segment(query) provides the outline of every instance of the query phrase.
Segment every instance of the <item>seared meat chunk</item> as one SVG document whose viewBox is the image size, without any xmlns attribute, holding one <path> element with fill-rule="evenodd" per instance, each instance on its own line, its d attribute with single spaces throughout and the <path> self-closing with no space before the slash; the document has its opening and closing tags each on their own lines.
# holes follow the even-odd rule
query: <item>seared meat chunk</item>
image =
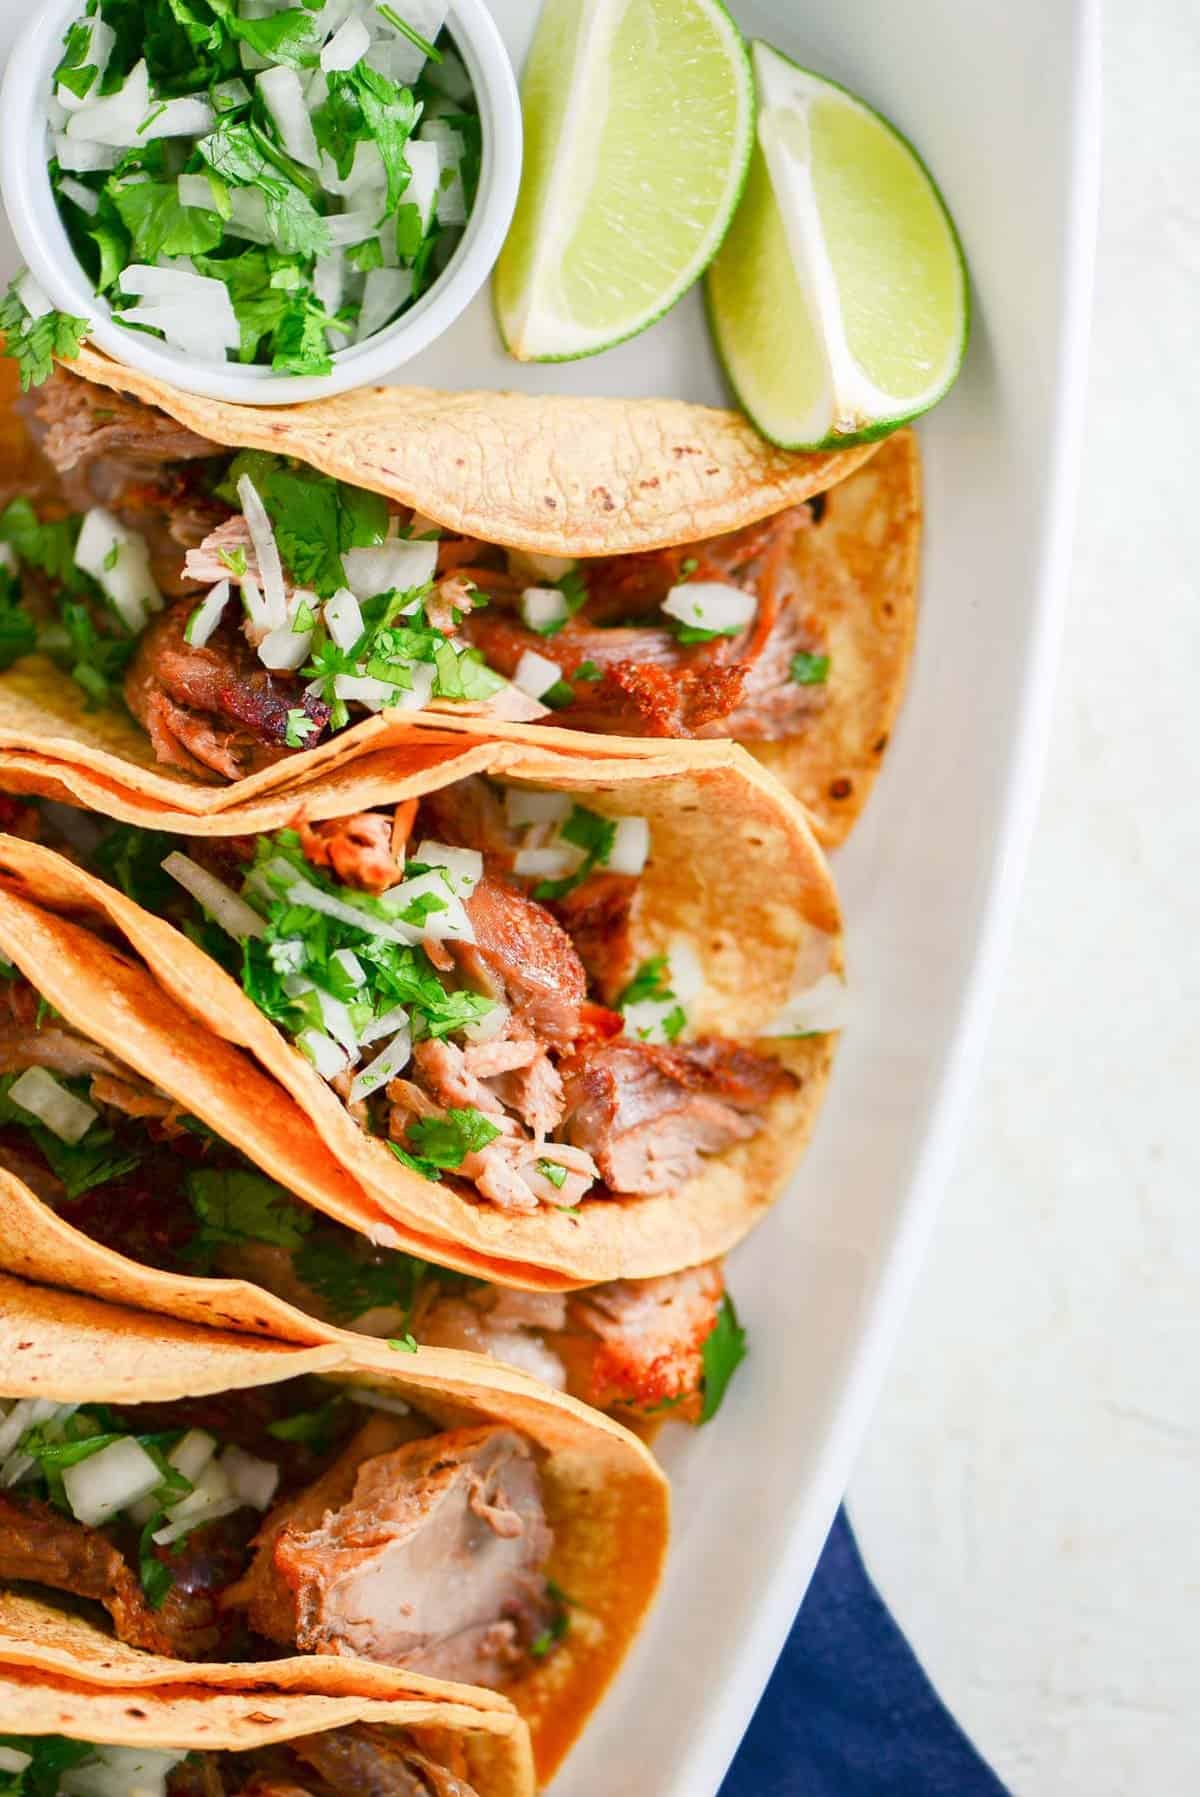
<svg viewBox="0 0 1200 1797">
<path fill-rule="evenodd" d="M 118 457 L 140 467 L 154 468 L 164 463 L 220 454 L 219 447 L 159 411 L 115 391 L 99 388 L 58 368 L 40 391 L 34 421 L 45 454 L 60 474 L 87 467 L 102 458 Z"/>
<path fill-rule="evenodd" d="M 498 1686 L 518 1667 L 531 1640 L 548 1624 L 550 1612 L 542 1571 L 551 1546 L 532 1451 L 521 1437 L 500 1425 L 466 1428 L 396 1444 L 402 1431 L 372 1418 L 318 1484 L 268 1518 L 258 1538 L 256 1557 L 246 1579 L 226 1593 L 226 1602 L 244 1604 L 252 1628 L 304 1652 L 352 1653 L 448 1679 Z"/>
<path fill-rule="evenodd" d="M 195 772 L 215 772 L 233 780 L 278 760 L 287 750 L 288 712 L 299 708 L 318 727 L 309 741 L 310 745 L 329 722 L 329 706 L 305 693 L 302 683 L 267 671 L 236 627 L 225 621 L 202 648 L 191 646 L 184 636 L 192 605 L 183 600 L 158 615 L 144 632 L 125 678 L 125 697 L 131 711 L 146 728 L 160 761 Z"/>
<path fill-rule="evenodd" d="M 555 913 L 569 934 L 603 1002 L 614 1005 L 637 969 L 632 937 L 632 922 L 639 884 L 639 877 L 596 871 L 554 905 Z"/>
<path fill-rule="evenodd" d="M 334 878 L 342 883 L 370 893 L 384 892 L 404 878 L 403 847 L 407 832 L 399 832 L 400 856 L 396 854 L 398 820 L 383 812 L 362 812 L 347 817 L 300 825 L 300 846 L 305 857 L 313 866 L 330 870 Z"/>
<path fill-rule="evenodd" d="M 456 943 L 452 946 L 460 969 L 473 987 L 510 1005 L 531 1031 L 544 1041 L 560 1049 L 568 1046 L 580 1033 L 580 1007 L 586 998 L 587 982 L 584 966 L 569 936 L 543 907 L 503 882 L 485 875 L 465 906 L 475 934 L 474 944 Z"/>
<path fill-rule="evenodd" d="M 648 1195 L 666 1192 L 686 1182 L 698 1171 L 702 1158 L 753 1136 L 761 1128 L 767 1103 L 796 1084 L 795 1078 L 774 1059 L 714 1038 L 671 1047 L 624 1040 L 586 1045 L 566 1071 L 566 1139 L 591 1153 L 611 1191 Z"/>
<path fill-rule="evenodd" d="M 150 1652 L 186 1660 L 205 1656 L 219 1640 L 211 1597 L 196 1587 L 172 1588 L 160 1610 L 151 1609 L 135 1572 L 104 1534 L 54 1510 L 39 1501 L 0 1495 L 0 1583 L 24 1582 L 47 1587 L 100 1603 L 109 1613 L 118 1639 Z"/>
<path fill-rule="evenodd" d="M 290 1752 L 300 1764 L 318 1775 L 320 1792 L 336 1797 L 345 1792 L 351 1797 L 476 1797 L 469 1786 L 445 1767 L 434 1762 L 405 1736 L 363 1724 L 298 1739 L 289 1744 Z"/>
<path fill-rule="evenodd" d="M 422 833 L 449 844 L 476 849 L 499 867 L 508 867 L 515 851 L 515 839 L 506 822 L 503 799 L 497 788 L 480 774 L 457 780 L 423 796 L 421 800 L 421 819 Z"/>
<path fill-rule="evenodd" d="M 568 1368 L 570 1391 L 599 1408 L 629 1407 L 642 1412 L 669 1400 L 675 1419 L 697 1420 L 704 1376 L 703 1346 L 716 1326 L 725 1286 L 720 1261 L 656 1278 L 616 1281 L 572 1294 L 568 1300 L 568 1332 L 560 1350 Z"/>
</svg>

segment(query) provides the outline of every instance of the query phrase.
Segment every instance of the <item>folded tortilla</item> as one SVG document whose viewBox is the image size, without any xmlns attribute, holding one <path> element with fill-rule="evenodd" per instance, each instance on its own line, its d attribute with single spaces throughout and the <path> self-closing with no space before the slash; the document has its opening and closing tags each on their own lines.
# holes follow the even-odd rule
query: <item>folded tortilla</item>
<svg viewBox="0 0 1200 1797">
<path fill-rule="evenodd" d="M 812 1131 L 831 1067 L 833 1037 L 771 1038 L 769 1049 L 796 1078 L 790 1090 L 771 1098 L 759 1133 L 707 1158 L 694 1178 L 663 1195 L 585 1198 L 574 1213 L 544 1206 L 531 1216 L 473 1202 L 446 1183 L 432 1183 L 398 1162 L 382 1141 L 364 1132 L 329 1085 L 216 963 L 175 928 L 49 849 L 11 836 L 0 839 L 0 947 L 70 1021 L 201 1117 L 291 1189 L 352 1224 L 344 1186 L 335 1203 L 313 1194 L 314 1178 L 298 1184 L 266 1137 L 255 1143 L 255 1115 L 212 1074 L 186 1074 L 192 1044 L 222 1043 L 248 1052 L 314 1124 L 343 1173 L 366 1195 L 358 1226 L 374 1238 L 502 1283 L 559 1288 L 668 1273 L 715 1259 L 746 1235 L 782 1190 Z M 647 818 L 654 850 L 641 877 L 635 959 L 662 952 L 680 935 L 693 944 L 705 981 L 691 1017 L 693 1028 L 752 1045 L 796 990 L 840 966 L 840 918 L 832 880 L 801 809 L 734 744 L 675 745 L 653 758 L 585 755 L 546 748 L 545 732 L 513 727 L 501 734 L 463 723 L 456 734 L 457 754 L 436 739 L 425 767 L 419 765 L 424 726 L 416 723 L 400 770 L 376 766 L 366 789 L 345 769 L 331 809 L 328 787 L 313 788 L 314 816 L 345 815 L 373 803 L 398 803 L 480 771 L 532 790 L 568 791 L 609 815 Z M 123 1029 L 105 1000 L 106 982 L 117 977 L 139 992 L 138 1016 L 159 1021 L 155 1033 Z M 308 808 L 293 794 L 257 811 L 259 828 L 294 823 Z M 178 1027 L 157 1009 L 163 994 L 196 1022 L 168 1055 L 162 1044 Z M 97 926 L 118 933 L 141 964 L 133 967 L 92 933 Z M 393 1234 L 378 1234 L 381 1215 Z"/>
<path fill-rule="evenodd" d="M 143 400 L 218 446 L 269 449 L 408 506 L 440 525 L 496 545 L 571 557 L 623 554 L 694 542 L 740 528 L 819 495 L 824 501 L 820 528 L 799 531 L 790 560 L 804 613 L 819 623 L 831 662 L 794 737 L 761 745 L 761 756 L 810 808 L 824 842 L 841 841 L 864 804 L 899 707 L 914 633 L 920 501 L 917 443 L 908 430 L 880 444 L 815 455 L 791 455 L 764 443 L 739 415 L 666 400 L 638 401 L 380 388 L 282 410 L 229 405 L 178 392 L 85 348 L 71 372 Z M 202 818 L 237 811 L 403 740 L 389 712 L 375 716 L 228 785 L 207 784 L 159 763 L 142 726 L 119 706 L 96 708 L 42 656 L 33 654 L 0 673 L 0 775 L 52 795 L 59 780 L 112 794 L 113 802 Z M 11 494 L 37 487 L 37 466 L 16 415 L 9 413 L 0 442 L 0 487 Z M 438 700 L 428 714 L 448 718 L 469 708 Z M 624 752 L 647 752 L 654 740 L 637 736 Z"/>
<path fill-rule="evenodd" d="M 256 1766 L 254 1756 L 305 1737 L 334 1737 L 348 1730 L 367 1728 L 384 1741 L 411 1744 L 421 1756 L 462 1782 L 477 1797 L 535 1797 L 535 1776 L 527 1727 L 515 1710 L 402 1695 L 394 1698 L 323 1695 L 318 1664 L 309 1689 L 206 1687 L 201 1666 L 169 1662 L 171 1677 L 158 1686 L 114 1686 L 90 1683 L 88 1653 L 96 1648 L 89 1634 L 70 1678 L 16 1663 L 0 1663 L 0 1734 L 27 1738 L 27 1752 L 46 1736 L 121 1748 L 240 1756 L 231 1769 L 250 1779 Z M 347 1797 L 362 1797 L 359 1785 L 346 1785 Z"/>
<path fill-rule="evenodd" d="M 534 1445 L 553 1548 L 546 1572 L 570 1604 L 571 1625 L 553 1654 L 525 1669 L 504 1693 L 456 1684 L 336 1650 L 240 1664 L 171 1661 L 124 1644 L 87 1618 L 39 1595 L 0 1591 L 0 1663 L 126 1692 L 198 1687 L 210 1693 L 303 1693 L 308 1698 L 406 1699 L 467 1706 L 492 1718 L 517 1710 L 529 1725 L 539 1781 L 548 1781 L 602 1694 L 641 1625 L 659 1581 L 667 1540 L 669 1487 L 647 1448 L 620 1425 L 522 1373 L 479 1356 L 429 1348 L 400 1353 L 363 1339 L 306 1347 L 236 1336 L 0 1276 L 0 1396 L 68 1403 L 143 1404 L 250 1389 L 313 1373 L 337 1386 L 366 1388 L 405 1403 L 443 1429 L 501 1422 Z"/>
</svg>

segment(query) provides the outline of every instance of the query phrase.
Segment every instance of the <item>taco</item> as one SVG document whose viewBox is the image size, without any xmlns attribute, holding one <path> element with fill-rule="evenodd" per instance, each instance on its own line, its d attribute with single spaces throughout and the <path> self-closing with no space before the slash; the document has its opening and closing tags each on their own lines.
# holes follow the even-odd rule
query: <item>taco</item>
<svg viewBox="0 0 1200 1797">
<path fill-rule="evenodd" d="M 334 1156 L 393 1227 L 393 1245 L 507 1283 L 561 1287 L 670 1273 L 716 1259 L 747 1232 L 780 1190 L 814 1124 L 832 1056 L 822 994 L 838 981 L 839 921 L 833 885 L 801 812 L 732 745 L 676 750 L 676 763 L 548 754 L 535 732 L 499 738 L 476 725 L 453 758 L 437 743 L 421 769 L 419 726 L 401 771 L 380 772 L 367 791 L 381 806 L 360 810 L 351 769 L 338 793 L 354 808 L 310 821 L 296 794 L 277 796 L 276 828 L 244 837 L 123 832 L 74 847 L 126 891 L 36 842 L 0 837 L 0 947 L 59 1011 L 79 1005 L 87 983 L 67 972 L 69 958 L 104 952 L 53 912 L 67 909 L 122 938 L 155 981 L 205 1029 L 248 1051 L 311 1118 Z M 170 1091 L 166 1073 L 147 1060 L 137 1070 Z M 134 1060 L 119 1034 L 106 1045 Z"/>
<path fill-rule="evenodd" d="M 70 1679 L 14 1665 L 0 1665 L 0 1787 L 10 1797 L 372 1797 L 534 1797 L 535 1781 L 527 1729 L 514 1711 L 402 1696 L 390 1699 L 325 1696 L 314 1678 L 312 1691 L 208 1690 L 201 1681 L 203 1669 L 183 1662 L 171 1669 L 187 1683 L 124 1689 L 90 1684 L 85 1660 Z"/>
<path fill-rule="evenodd" d="M 304 1347 L 227 1334 L 0 1277 L 0 1482 L 0 1661 L 125 1689 L 198 1680 L 208 1689 L 270 1689 L 515 1706 L 530 1726 L 539 1777 L 548 1779 L 617 1667 L 653 1599 L 666 1544 L 668 1485 L 646 1449 L 627 1430 L 525 1375 L 474 1355 L 358 1340 Z"/>
<path fill-rule="evenodd" d="M 301 1109 L 234 1047 L 214 1037 L 193 1055 L 194 1022 L 160 988 L 118 959 L 94 955 L 72 987 L 69 1015 L 51 1009 L 40 990 L 10 965 L 0 990 L 0 1262 L 11 1273 L 195 1321 L 311 1344 L 345 1331 L 491 1354 L 644 1428 L 656 1419 L 701 1423 L 714 1415 L 744 1350 L 744 1337 L 719 1262 L 652 1279 L 617 1281 L 576 1292 L 516 1290 L 395 1248 L 393 1228 L 339 1170 Z M 139 1062 L 171 1079 L 171 1097 L 99 1041 L 130 1042 L 130 1012 L 138 1014 Z M 277 1177 L 268 1176 L 192 1108 L 198 1104 L 222 1129 L 232 1126 L 222 1093 L 243 1099 L 231 1120 Z M 279 1178 L 305 1185 L 309 1204 L 288 1191 Z M 70 932 L 54 954 L 69 959 L 74 940 Z"/>
<path fill-rule="evenodd" d="M 731 737 L 762 746 L 832 842 L 845 833 L 865 798 L 893 724 L 911 645 L 920 507 L 913 435 L 829 455 L 789 456 L 761 444 L 734 415 L 666 402 L 593 401 L 380 389 L 283 411 L 229 406 L 176 393 L 87 350 L 40 394 L 32 420 L 45 456 L 40 481 L 26 447 L 15 446 L 0 534 L 9 556 L 0 698 L 0 769 L 26 761 L 46 776 L 64 762 L 155 805 L 211 816 L 389 742 L 394 718 L 407 711 L 486 716 L 637 739 Z"/>
</svg>

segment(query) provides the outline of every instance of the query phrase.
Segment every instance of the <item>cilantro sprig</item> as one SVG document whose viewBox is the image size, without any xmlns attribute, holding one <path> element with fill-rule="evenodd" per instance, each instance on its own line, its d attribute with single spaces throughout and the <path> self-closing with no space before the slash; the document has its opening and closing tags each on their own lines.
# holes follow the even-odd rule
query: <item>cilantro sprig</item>
<svg viewBox="0 0 1200 1797">
<path fill-rule="evenodd" d="M 533 888 L 533 896 L 540 900 L 558 901 L 575 889 L 598 867 L 606 864 L 611 854 L 616 835 L 616 822 L 576 803 L 558 831 L 562 840 L 584 851 L 583 859 L 574 873 L 559 879 L 542 880 Z"/>
<path fill-rule="evenodd" d="M 53 361 L 56 356 L 66 360 L 75 359 L 91 327 L 88 319 L 55 310 L 32 317 L 21 300 L 18 277 L 9 286 L 0 303 L 0 331 L 3 335 L 3 353 L 16 361 L 22 392 L 43 384 L 53 372 Z"/>
</svg>

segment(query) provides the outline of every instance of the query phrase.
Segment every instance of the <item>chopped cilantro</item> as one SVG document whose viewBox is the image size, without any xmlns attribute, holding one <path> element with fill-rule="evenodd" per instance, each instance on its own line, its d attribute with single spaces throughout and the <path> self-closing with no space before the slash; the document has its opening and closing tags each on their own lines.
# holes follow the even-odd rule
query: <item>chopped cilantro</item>
<svg viewBox="0 0 1200 1797">
<path fill-rule="evenodd" d="M 17 293 L 19 277 L 10 284 L 0 304 L 0 331 L 4 338 L 2 353 L 17 361 L 22 391 L 42 384 L 51 376 L 54 356 L 69 360 L 77 357 L 83 340 L 91 328 L 87 319 L 56 311 L 47 312 L 35 319 L 29 314 Z"/>
<path fill-rule="evenodd" d="M 707 1422 L 715 1415 L 720 1406 L 732 1375 L 747 1353 L 746 1332 L 739 1322 L 732 1298 L 727 1293 L 722 1298 L 716 1325 L 702 1346 L 703 1373 L 703 1400 L 700 1421 Z"/>
<path fill-rule="evenodd" d="M 553 1581 L 547 1581 L 546 1590 L 547 1595 L 556 1607 L 550 1622 L 534 1639 L 530 1644 L 529 1652 L 533 1658 L 544 1658 L 568 1633 L 570 1625 L 569 1607 L 574 1603 Z"/>
<path fill-rule="evenodd" d="M 331 1443 L 345 1399 L 339 1394 L 313 1410 L 297 1412 L 288 1417 L 275 1420 L 267 1425 L 267 1432 L 274 1438 L 282 1441 L 300 1443 L 311 1446 L 317 1454 L 323 1454 Z"/>
<path fill-rule="evenodd" d="M 281 1187 L 265 1176 L 249 1170 L 223 1170 L 204 1168 L 189 1172 L 184 1182 L 192 1208 L 202 1225 L 196 1241 L 206 1247 L 248 1239 L 264 1242 L 294 1250 L 301 1248 L 314 1223 L 314 1214 L 294 1201 Z"/>
<path fill-rule="evenodd" d="M 401 1351 L 411 1353 L 418 1353 L 419 1345 L 410 1331 L 401 1338 L 389 1338 L 386 1346 L 395 1351 Z"/>
<path fill-rule="evenodd" d="M 247 573 L 247 560 L 245 547 L 239 546 L 231 550 L 222 548 L 218 550 L 218 558 L 228 571 L 239 579 Z"/>
<path fill-rule="evenodd" d="M 0 1737 L 0 1747 L 29 1756 L 30 1762 L 20 1773 L 0 1775 L 0 1791 L 7 1797 L 58 1797 L 62 1775 L 92 1757 L 95 1751 L 93 1744 L 54 1735 L 23 1736 L 3 1733 Z"/>
<path fill-rule="evenodd" d="M 19 658 L 32 652 L 36 646 L 37 630 L 33 619 L 23 606 L 19 581 L 9 569 L 0 568 L 0 670 L 8 668 Z"/>
<path fill-rule="evenodd" d="M 108 826 L 92 853 L 92 862 L 96 871 L 147 910 L 161 914 L 178 893 L 177 884 L 162 870 L 162 862 L 177 844 L 177 839 L 162 832 L 114 822 Z"/>
<path fill-rule="evenodd" d="M 560 679 L 552 684 L 541 696 L 541 701 L 552 709 L 562 709 L 568 706 L 573 702 L 575 695 L 571 685 L 564 679 Z"/>
<path fill-rule="evenodd" d="M 798 652 L 792 658 L 790 665 L 790 679 L 795 683 L 801 685 L 814 685 L 826 683 L 832 662 L 830 656 Z"/>
<path fill-rule="evenodd" d="M 588 590 L 584 575 L 576 568 L 563 576 L 554 584 L 565 600 L 565 611 L 563 616 L 548 624 L 536 627 L 538 634 L 545 636 L 552 636 L 558 633 L 567 621 L 576 614 L 587 601 Z"/>
<path fill-rule="evenodd" d="M 640 964 L 633 977 L 618 997 L 617 1008 L 622 1009 L 632 1003 L 672 996 L 667 983 L 670 978 L 668 956 L 664 953 L 650 958 Z"/>
<path fill-rule="evenodd" d="M 390 23 L 431 61 L 438 65 L 443 59 L 439 50 L 396 12 L 390 4 L 380 3 L 377 8 L 381 16 Z"/>
<path fill-rule="evenodd" d="M 302 708 L 290 708 L 287 713 L 285 740 L 287 746 L 294 748 L 303 748 L 308 737 L 319 730 L 320 726 Z"/>
<path fill-rule="evenodd" d="M 0 1122 L 24 1128 L 39 1149 L 54 1175 L 62 1182 L 66 1200 L 75 1200 L 94 1187 L 105 1184 L 136 1168 L 142 1157 L 141 1152 L 117 1141 L 114 1131 L 96 1119 L 78 1143 L 68 1143 L 34 1118 L 9 1096 L 11 1088 L 19 1074 L 0 1077 Z M 88 1083 L 85 1079 L 71 1079 L 60 1082 L 76 1096 L 86 1100 Z"/>
<path fill-rule="evenodd" d="M 546 1159 L 539 1159 L 536 1164 L 537 1171 L 557 1189 L 561 1190 L 565 1184 L 567 1176 L 567 1170 L 564 1166 Z"/>
<path fill-rule="evenodd" d="M 561 879 L 541 881 L 535 886 L 533 896 L 540 900 L 557 900 L 565 896 L 583 882 L 597 866 L 606 864 L 611 853 L 616 833 L 616 822 L 577 804 L 560 828 L 559 835 L 563 840 L 585 851 L 583 861 L 575 873 Z"/>
<path fill-rule="evenodd" d="M 501 1134 L 499 1127 L 475 1108 L 449 1109 L 442 1118 L 418 1118 L 408 1125 L 407 1136 L 421 1158 L 438 1168 L 451 1169 L 459 1167 L 468 1154 L 481 1150 Z"/>
<path fill-rule="evenodd" d="M 602 678 L 603 670 L 593 661 L 589 659 L 581 663 L 575 670 L 571 677 L 573 682 L 594 682 Z"/>
<path fill-rule="evenodd" d="M 680 562 L 679 573 L 681 580 L 686 580 L 698 570 L 699 563 L 696 557 L 687 557 Z"/>
</svg>

